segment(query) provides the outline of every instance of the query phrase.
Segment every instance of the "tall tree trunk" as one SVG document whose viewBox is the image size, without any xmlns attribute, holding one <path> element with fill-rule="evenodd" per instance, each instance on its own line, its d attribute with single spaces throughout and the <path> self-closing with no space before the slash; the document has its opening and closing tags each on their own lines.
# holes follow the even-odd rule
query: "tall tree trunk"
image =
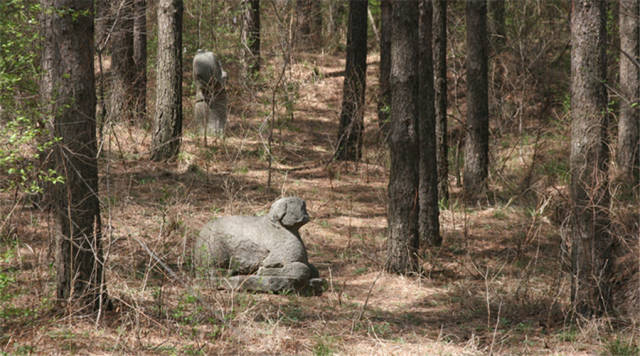
<svg viewBox="0 0 640 356">
<path fill-rule="evenodd" d="M 146 0 L 134 0 L 135 4 L 133 30 L 133 58 L 135 66 L 134 99 L 134 105 L 136 121 L 140 122 L 146 119 L 146 111 L 147 113 L 146 102 L 147 72 L 147 38 L 146 13 L 147 7 Z"/>
<path fill-rule="evenodd" d="M 55 198 L 53 202 L 57 219 L 56 247 L 57 297 L 62 301 L 77 303 L 83 312 L 97 310 L 106 300 L 106 290 L 104 286 L 103 261 L 101 242 L 101 224 L 98 191 L 98 176 L 95 116 L 96 106 L 95 85 L 93 61 L 94 49 L 93 2 L 86 0 L 40 0 L 43 9 L 44 49 L 42 62 L 45 75 L 41 89 L 43 98 L 49 103 L 46 107 L 48 115 L 53 118 L 53 135 L 62 139 L 53 147 L 57 173 L 64 178 L 64 182 L 54 185 Z"/>
<path fill-rule="evenodd" d="M 110 12 L 110 8 L 111 6 L 108 0 L 95 0 L 94 5 L 95 19 L 95 47 L 99 48 L 105 44 L 105 41 L 111 29 Z"/>
<path fill-rule="evenodd" d="M 305 41 L 311 32 L 311 21 L 309 11 L 310 13 L 310 0 L 296 0 L 296 19 L 297 29 L 300 35 L 299 40 Z"/>
<path fill-rule="evenodd" d="M 581 0 L 573 2 L 571 29 L 572 40 L 571 59 L 571 113 L 572 117 L 570 167 L 571 176 L 570 193 L 572 208 L 572 243 L 571 247 L 572 265 L 572 292 L 571 297 L 574 311 L 583 316 L 600 315 L 609 308 L 611 291 L 609 286 L 612 261 L 612 239 L 608 232 L 609 222 L 608 210 L 609 204 L 607 167 L 608 163 L 608 151 L 606 135 L 607 128 L 606 57 L 606 9 L 605 0 Z"/>
<path fill-rule="evenodd" d="M 438 183 L 438 197 L 446 202 L 449 200 L 448 183 L 448 146 L 447 111 L 447 72 L 446 63 L 447 49 L 446 18 L 447 0 L 433 0 L 433 39 L 435 82 L 435 102 L 436 124 L 436 141 L 437 161 Z"/>
<path fill-rule="evenodd" d="M 322 34 L 322 26 L 323 28 L 322 17 L 321 2 L 318 0 L 296 0 L 296 19 L 298 32 L 297 37 L 297 42 L 303 45 L 304 48 L 317 48 L 321 46 L 323 41 Z"/>
<path fill-rule="evenodd" d="M 323 19 L 324 15 L 321 7 L 322 1 L 310 0 L 311 28 L 312 33 L 311 36 L 311 40 L 316 48 L 322 47 L 324 45 L 323 28 Z"/>
<path fill-rule="evenodd" d="M 616 158 L 617 168 L 617 175 L 624 181 L 637 183 L 640 179 L 640 164 L 639 160 L 640 144 L 640 114 L 638 106 L 640 102 L 640 70 L 626 55 L 638 60 L 640 56 L 640 46 L 639 19 L 640 13 L 638 0 L 620 0 L 619 26 L 620 38 L 620 47 L 623 52 L 620 56 L 619 70 L 620 80 L 620 89 L 622 96 L 618 129 L 617 154 Z"/>
<path fill-rule="evenodd" d="M 115 23 L 113 32 L 109 41 L 111 50 L 111 84 L 108 109 L 109 120 L 115 122 L 123 120 L 133 121 L 135 89 L 134 85 L 136 78 L 133 48 L 134 5 L 133 0 L 126 0 L 112 3 L 110 12 L 111 16 L 111 20 Z"/>
<path fill-rule="evenodd" d="M 391 60 L 391 27 L 392 5 L 391 0 L 381 0 L 381 30 L 380 53 L 379 76 L 379 94 L 377 106 L 378 114 L 378 123 L 382 133 L 386 140 L 390 130 L 390 120 L 391 90 L 390 82 Z"/>
<path fill-rule="evenodd" d="M 388 210 L 388 230 L 386 271 L 397 273 L 410 273 L 418 270 L 417 252 L 419 247 L 418 224 L 419 150 L 417 129 L 419 104 L 418 41 L 418 1 L 395 0 L 392 7 L 391 72 L 391 132 L 389 138 L 391 162 L 388 192 L 389 197 Z"/>
<path fill-rule="evenodd" d="M 474 201 L 486 195 L 487 191 L 488 158 L 489 122 L 488 97 L 488 48 L 486 18 L 487 5 L 486 0 L 467 0 L 466 14 L 467 24 L 466 32 L 467 44 L 466 68 L 467 72 L 467 114 L 464 171 L 464 193 L 466 201 Z"/>
<path fill-rule="evenodd" d="M 329 12 L 330 18 L 328 26 L 328 37 L 330 38 L 335 37 L 340 35 L 341 30 L 344 23 L 345 6 L 346 2 L 343 0 L 329 0 L 329 5 L 330 7 Z"/>
<path fill-rule="evenodd" d="M 182 77 L 182 26 L 183 4 L 182 0 L 160 0 L 158 4 L 158 37 L 156 107 L 152 140 L 152 148 L 151 159 L 155 161 L 169 160 L 175 158 L 179 152 L 182 130 L 182 93 L 181 89 Z"/>
<path fill-rule="evenodd" d="M 340 160 L 359 161 L 362 155 L 362 141 L 364 125 L 363 121 L 366 78 L 367 34 L 367 0 L 351 0 L 349 4 L 350 8 L 349 17 L 349 27 L 348 32 L 345 75 L 343 91 L 342 111 L 341 111 L 336 154 L 336 159 Z"/>
<path fill-rule="evenodd" d="M 495 47 L 497 51 L 498 51 L 504 47 L 506 40 L 505 8 L 505 0 L 489 0 L 489 9 L 491 13 L 492 35 L 495 39 L 490 42 L 495 43 Z"/>
<path fill-rule="evenodd" d="M 260 70 L 260 0 L 245 0 L 244 5 L 244 16 L 243 37 L 245 68 L 248 77 L 257 74 Z"/>
<path fill-rule="evenodd" d="M 418 128 L 420 159 L 419 166 L 419 231 L 420 241 L 427 245 L 434 246 L 440 245 L 442 241 L 439 231 L 439 216 L 437 186 L 437 169 L 435 123 L 434 89 L 432 46 L 432 13 L 433 6 L 431 0 L 420 0 L 419 37 L 419 73 L 420 91 Z"/>
</svg>

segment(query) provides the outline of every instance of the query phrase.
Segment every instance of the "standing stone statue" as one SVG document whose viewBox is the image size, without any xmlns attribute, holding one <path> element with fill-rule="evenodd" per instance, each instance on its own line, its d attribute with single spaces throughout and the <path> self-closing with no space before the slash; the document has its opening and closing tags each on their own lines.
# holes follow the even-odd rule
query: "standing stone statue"
<svg viewBox="0 0 640 356">
<path fill-rule="evenodd" d="M 194 262 L 197 270 L 200 274 L 217 282 L 221 288 L 235 288 L 254 291 L 273 292 L 298 291 L 307 294 L 319 294 L 322 289 L 323 280 L 319 278 L 318 270 L 308 262 L 306 249 L 297 230 L 309 221 L 305 201 L 295 196 L 280 199 L 273 203 L 268 214 L 264 216 L 232 216 L 219 218 L 208 223 L 201 230 L 195 244 L 194 253 Z M 228 278 L 218 277 L 225 274 Z"/>
<path fill-rule="evenodd" d="M 205 132 L 205 141 L 208 130 L 217 136 L 223 136 L 227 117 L 227 102 L 225 86 L 227 74 L 223 69 L 218 59 L 212 52 L 199 49 L 193 60 L 193 75 L 196 88 L 196 98 L 194 110 L 196 122 L 204 122 Z"/>
</svg>

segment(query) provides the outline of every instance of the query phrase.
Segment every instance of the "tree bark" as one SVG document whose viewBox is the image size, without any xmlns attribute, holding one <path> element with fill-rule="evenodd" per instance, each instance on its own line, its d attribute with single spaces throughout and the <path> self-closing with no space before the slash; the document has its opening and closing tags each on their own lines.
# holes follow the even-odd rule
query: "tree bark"
<svg viewBox="0 0 640 356">
<path fill-rule="evenodd" d="M 571 298 L 575 313 L 584 316 L 601 315 L 609 309 L 611 292 L 609 285 L 612 262 L 612 239 L 608 232 L 610 220 L 608 214 L 609 203 L 607 170 L 608 152 L 606 135 L 607 127 L 606 58 L 606 9 L 605 0 L 581 0 L 573 2 L 571 29 L 572 40 L 571 59 L 571 113 L 572 117 L 570 167 L 571 176 L 570 191 L 572 210 L 572 243 L 571 248 L 572 268 Z"/>
<path fill-rule="evenodd" d="M 134 113 L 137 122 L 141 122 L 145 120 L 147 111 L 146 104 L 147 70 L 147 42 L 146 13 L 147 7 L 146 0 L 134 0 L 134 12 L 133 35 L 133 58 L 135 67 L 134 71 L 135 75 L 134 88 Z"/>
<path fill-rule="evenodd" d="M 317 48 L 323 45 L 322 30 L 323 25 L 322 18 L 321 2 L 318 0 L 296 0 L 296 11 L 297 27 L 298 31 L 297 40 L 298 44 L 304 44 L 303 48 Z"/>
<path fill-rule="evenodd" d="M 107 0 L 95 0 L 94 4 L 95 20 L 95 29 L 94 33 L 95 39 L 95 45 L 99 50 L 102 45 L 103 46 L 106 39 L 111 29 L 110 12 L 110 6 L 111 6 Z"/>
<path fill-rule="evenodd" d="M 489 2 L 491 15 L 493 36 L 495 39 L 491 42 L 495 43 L 496 52 L 503 48 L 506 42 L 506 35 L 505 12 L 505 0 L 490 0 Z"/>
<path fill-rule="evenodd" d="M 419 73 L 420 91 L 418 128 L 420 159 L 419 166 L 419 231 L 420 241 L 430 246 L 439 246 L 442 241 L 439 231 L 439 216 L 437 186 L 436 140 L 435 129 L 434 86 L 432 47 L 432 13 L 433 6 L 431 0 L 421 0 L 419 24 Z"/>
<path fill-rule="evenodd" d="M 638 18 L 640 14 L 638 0 L 620 0 L 619 27 L 620 31 L 620 47 L 623 53 L 620 54 L 619 72 L 620 78 L 620 89 L 622 96 L 618 126 L 617 155 L 616 154 L 617 175 L 621 181 L 630 182 L 632 186 L 640 180 L 640 164 L 639 160 L 640 144 L 640 102 L 640 70 L 626 55 L 638 60 L 640 56 L 640 47 L 639 42 L 640 38 Z"/>
<path fill-rule="evenodd" d="M 464 171 L 464 196 L 467 201 L 474 201 L 487 195 L 488 155 L 489 125 L 488 94 L 488 48 L 486 18 L 487 5 L 486 0 L 467 0 L 466 14 L 467 24 L 467 56 L 466 60 L 467 80 L 467 114 Z"/>
<path fill-rule="evenodd" d="M 391 27 L 392 5 L 391 0 L 381 0 L 381 30 L 379 76 L 379 94 L 377 107 L 378 113 L 378 123 L 383 136 L 386 140 L 389 134 L 390 129 L 391 91 L 390 81 L 391 61 Z"/>
<path fill-rule="evenodd" d="M 388 211 L 388 230 L 386 271 L 396 273 L 406 273 L 418 271 L 417 251 L 419 247 L 418 222 L 419 152 L 417 128 L 419 114 L 418 33 L 418 1 L 395 0 L 392 5 L 391 72 L 391 132 L 389 138 L 391 162 L 388 192 L 389 196 Z"/>
<path fill-rule="evenodd" d="M 367 0 L 351 0 L 349 4 L 350 8 L 349 15 L 349 27 L 348 32 L 345 75 L 343 90 L 342 112 L 341 110 L 336 153 L 336 160 L 360 161 L 362 154 L 362 142 L 364 126 L 363 120 L 366 78 L 367 34 Z"/>
<path fill-rule="evenodd" d="M 111 50 L 111 84 L 109 97 L 108 114 L 108 120 L 115 122 L 126 120 L 133 122 L 135 108 L 134 107 L 135 89 L 134 85 L 136 78 L 133 48 L 134 4 L 132 0 L 126 0 L 112 3 L 110 11 L 111 19 L 115 24 L 109 41 Z"/>
<path fill-rule="evenodd" d="M 449 200 L 448 183 L 448 149 L 447 114 L 447 70 L 446 66 L 447 46 L 446 21 L 447 0 L 433 0 L 433 42 L 435 81 L 435 102 L 436 124 L 436 141 L 437 161 L 438 183 L 438 197 L 446 202 Z"/>
<path fill-rule="evenodd" d="M 329 38 L 341 35 L 340 34 L 340 30 L 344 24 L 345 4 L 346 2 L 343 0 L 329 0 L 329 4 L 330 8 L 329 11 L 330 18 L 328 26 L 328 36 Z"/>
<path fill-rule="evenodd" d="M 260 0 L 245 0 L 244 5 L 245 6 L 244 13 L 243 40 L 245 59 L 245 70 L 248 77 L 253 76 L 260 71 Z"/>
<path fill-rule="evenodd" d="M 95 117 L 96 107 L 95 84 L 93 60 L 94 50 L 93 2 L 88 0 L 41 0 L 43 11 L 44 49 L 42 63 L 45 74 L 41 88 L 43 98 L 48 104 L 45 108 L 49 117 L 53 117 L 53 135 L 62 139 L 53 147 L 57 173 L 64 178 L 64 182 L 53 185 L 55 198 L 53 202 L 57 221 L 56 244 L 57 296 L 59 301 L 77 303 L 80 312 L 95 311 L 107 302 L 104 284 L 100 210 L 98 192 L 98 171 L 96 155 L 97 151 Z"/>
<path fill-rule="evenodd" d="M 158 38 L 156 106 L 152 142 L 152 148 L 151 159 L 155 161 L 162 161 L 174 159 L 179 152 L 182 130 L 182 93 L 181 89 L 182 77 L 182 26 L 183 4 L 182 0 L 160 0 L 158 4 Z"/>
</svg>

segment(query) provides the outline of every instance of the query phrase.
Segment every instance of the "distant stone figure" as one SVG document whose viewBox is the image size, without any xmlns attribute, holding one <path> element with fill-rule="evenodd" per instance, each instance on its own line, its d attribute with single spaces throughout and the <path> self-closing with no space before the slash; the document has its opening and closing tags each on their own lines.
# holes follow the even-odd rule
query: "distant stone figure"
<svg viewBox="0 0 640 356">
<path fill-rule="evenodd" d="M 196 122 L 205 122 L 205 138 L 207 130 L 215 135 L 220 136 L 224 135 L 224 130 L 227 118 L 227 102 L 225 86 L 227 77 L 227 73 L 223 69 L 218 59 L 212 52 L 199 49 L 193 60 L 193 76 L 196 89 L 196 98 L 194 110 Z"/>
<path fill-rule="evenodd" d="M 194 261 L 198 272 L 217 281 L 221 288 L 238 288 L 246 290 L 270 292 L 297 291 L 308 294 L 319 294 L 322 288 L 323 280 L 319 278 L 318 270 L 308 262 L 306 250 L 298 231 L 309 219 L 304 200 L 296 197 L 289 197 L 280 199 L 273 203 L 268 214 L 264 216 L 233 216 L 218 218 L 206 224 L 200 232 L 195 244 L 194 253 Z M 219 277 L 221 270 L 225 272 L 229 278 Z"/>
</svg>

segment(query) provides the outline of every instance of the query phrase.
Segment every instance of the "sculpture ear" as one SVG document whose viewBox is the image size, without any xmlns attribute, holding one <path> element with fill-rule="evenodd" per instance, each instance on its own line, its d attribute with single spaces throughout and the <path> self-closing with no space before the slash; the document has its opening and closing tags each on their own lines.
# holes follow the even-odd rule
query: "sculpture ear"
<svg viewBox="0 0 640 356">
<path fill-rule="evenodd" d="M 280 222 L 285 215 L 286 213 L 287 208 L 287 204 L 284 202 L 278 202 L 272 206 L 270 210 L 270 218 L 272 222 L 276 223 L 280 223 Z"/>
</svg>

